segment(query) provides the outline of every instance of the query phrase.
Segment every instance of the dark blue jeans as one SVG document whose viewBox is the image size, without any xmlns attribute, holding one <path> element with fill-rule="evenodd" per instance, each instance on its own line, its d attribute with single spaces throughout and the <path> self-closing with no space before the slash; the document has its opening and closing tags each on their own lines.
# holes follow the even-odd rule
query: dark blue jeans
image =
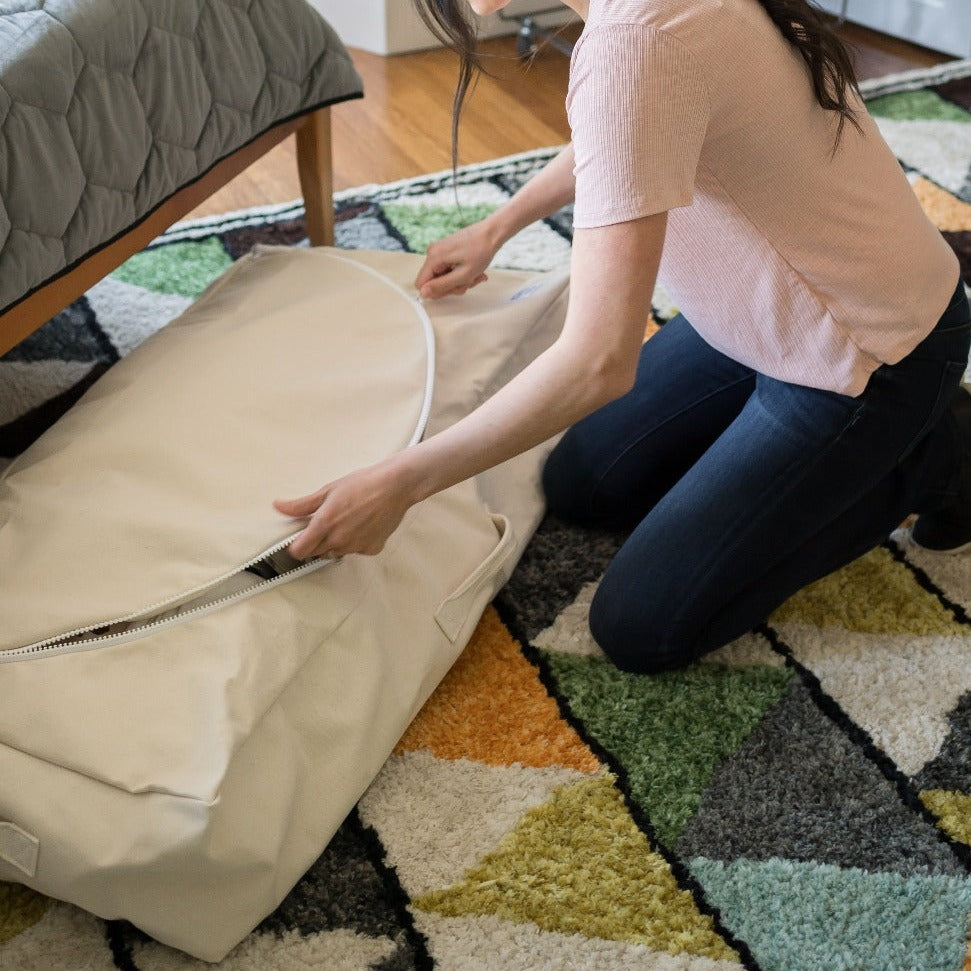
<svg viewBox="0 0 971 971">
<path fill-rule="evenodd" d="M 590 611 L 590 628 L 597 642 L 619 667 L 634 672 L 652 672 L 681 666 L 747 632 L 800 587 L 839 568 L 880 543 L 909 513 L 926 511 L 946 501 L 956 490 L 959 451 L 956 425 L 947 408 L 967 365 L 971 332 L 971 311 L 962 284 L 934 331 L 899 364 L 879 367 L 860 396 L 855 398 L 773 380 L 724 356 L 705 343 L 683 317 L 674 318 L 643 346 L 634 390 L 570 428 L 552 453 L 543 473 L 549 510 L 561 518 L 586 525 L 630 525 L 634 529 L 605 572 Z"/>
</svg>

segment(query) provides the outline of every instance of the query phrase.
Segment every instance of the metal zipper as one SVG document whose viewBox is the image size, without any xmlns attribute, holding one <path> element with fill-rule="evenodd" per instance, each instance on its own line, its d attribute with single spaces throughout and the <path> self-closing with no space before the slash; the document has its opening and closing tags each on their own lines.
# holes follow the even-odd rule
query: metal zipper
<svg viewBox="0 0 971 971">
<path fill-rule="evenodd" d="M 320 569 L 336 561 L 331 559 L 316 558 L 275 577 L 258 582 L 247 588 L 165 619 L 148 622 L 128 630 L 82 640 L 74 640 L 89 632 L 116 624 L 136 621 L 140 617 L 155 615 L 176 606 L 181 602 L 188 602 L 219 586 L 250 567 L 286 548 L 299 533 L 295 533 L 240 566 L 207 583 L 123 617 L 90 625 L 25 646 L 0 652 L 0 663 L 31 657 L 80 652 L 142 636 L 146 632 L 167 627 L 221 608 L 230 602 L 245 599 L 267 589 Z"/>
</svg>

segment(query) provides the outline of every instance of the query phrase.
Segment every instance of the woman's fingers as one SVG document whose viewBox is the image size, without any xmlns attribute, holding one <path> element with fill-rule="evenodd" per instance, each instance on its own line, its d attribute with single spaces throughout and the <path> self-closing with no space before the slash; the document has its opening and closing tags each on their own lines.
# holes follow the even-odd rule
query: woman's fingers
<svg viewBox="0 0 971 971">
<path fill-rule="evenodd" d="M 417 287 L 423 298 L 436 299 L 452 294 L 458 287 L 463 286 L 465 273 L 460 264 L 450 265 L 440 273 L 436 273 Z"/>
<path fill-rule="evenodd" d="M 323 555 L 329 558 L 336 558 L 340 555 L 340 551 L 336 550 L 328 544 L 326 535 L 320 524 L 312 521 L 293 541 L 288 548 L 290 555 L 299 560 L 307 559 L 315 555 Z"/>
<path fill-rule="evenodd" d="M 448 296 L 465 294 L 470 288 L 488 280 L 487 274 L 481 273 L 470 279 L 468 271 L 461 267 L 455 267 L 451 272 L 433 278 L 417 288 L 424 299 L 438 299 Z"/>
<path fill-rule="evenodd" d="M 278 500 L 273 504 L 280 513 L 295 517 L 310 517 L 305 527 L 291 542 L 288 550 L 295 558 L 304 559 L 314 555 L 335 558 L 354 553 L 374 555 L 382 550 L 388 537 L 397 527 L 410 503 L 400 488 L 400 477 L 394 474 L 390 458 L 374 466 L 356 471 L 330 483 L 311 495 L 289 500 Z"/>
<path fill-rule="evenodd" d="M 435 299 L 463 292 L 486 279 L 483 271 L 489 264 L 495 251 L 488 234 L 481 223 L 475 223 L 429 245 L 424 263 L 416 277 L 415 285 L 422 297 Z"/>
<path fill-rule="evenodd" d="M 276 509 L 285 515 L 300 518 L 311 515 L 318 509 L 326 495 L 326 489 L 322 489 L 312 494 L 294 499 L 276 499 L 273 504 Z"/>
<path fill-rule="evenodd" d="M 297 559 L 305 559 L 322 553 L 326 538 L 322 525 L 319 521 L 312 519 L 305 529 L 301 531 L 288 548 L 289 553 Z M 327 495 L 326 487 L 312 494 L 294 499 L 280 499 L 273 501 L 274 508 L 285 515 L 295 518 L 311 517 L 319 509 Z"/>
<path fill-rule="evenodd" d="M 431 281 L 446 274 L 452 270 L 453 264 L 445 262 L 438 262 L 426 261 L 416 278 L 415 285 L 419 291 L 427 284 Z"/>
</svg>

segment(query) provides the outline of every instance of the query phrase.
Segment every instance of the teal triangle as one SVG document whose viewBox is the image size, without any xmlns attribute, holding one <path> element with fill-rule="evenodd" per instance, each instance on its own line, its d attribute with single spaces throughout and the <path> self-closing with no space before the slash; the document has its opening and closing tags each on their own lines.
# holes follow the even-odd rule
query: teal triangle
<svg viewBox="0 0 971 971">
<path fill-rule="evenodd" d="M 137 254 L 128 260 L 112 274 L 114 278 L 154 292 L 184 296 L 194 299 L 215 279 L 225 271 L 233 262 L 217 237 L 200 241 L 182 242 L 155 247 Z"/>
<path fill-rule="evenodd" d="M 703 793 L 717 767 L 740 747 L 785 692 L 793 673 L 786 667 L 751 666 L 736 668 L 713 664 L 698 664 L 681 671 L 651 676 L 630 675 L 599 658 L 550 652 L 545 655 L 561 692 L 586 729 L 624 768 L 634 800 L 648 816 L 661 843 L 671 848 L 685 825 L 697 811 Z"/>
<path fill-rule="evenodd" d="M 965 123 L 971 123 L 971 115 L 965 110 L 931 91 L 924 90 L 901 92 L 875 98 L 867 103 L 868 111 L 874 116 L 903 121 L 949 121 Z"/>
<path fill-rule="evenodd" d="M 971 912 L 971 879 L 966 877 L 918 876 L 845 870 L 833 866 L 777 860 L 763 862 L 739 861 L 730 864 L 694 857 L 688 867 L 703 888 L 708 902 L 717 907 L 726 926 L 748 944 L 762 971 L 911 971 L 960 971 L 967 952 L 968 917 Z"/>
<path fill-rule="evenodd" d="M 456 206 L 436 206 L 383 203 L 381 208 L 386 219 L 406 240 L 411 251 L 420 253 L 425 251 L 432 242 L 485 218 L 497 209 L 498 205 L 482 204 Z"/>
</svg>

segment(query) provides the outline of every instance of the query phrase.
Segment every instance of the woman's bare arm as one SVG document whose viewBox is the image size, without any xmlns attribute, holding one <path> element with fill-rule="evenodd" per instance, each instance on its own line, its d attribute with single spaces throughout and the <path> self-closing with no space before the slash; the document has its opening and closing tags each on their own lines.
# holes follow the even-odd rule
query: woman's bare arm
<svg viewBox="0 0 971 971">
<path fill-rule="evenodd" d="M 277 509 L 290 516 L 313 518 L 289 549 L 295 557 L 378 552 L 412 504 L 541 443 L 609 401 L 625 393 L 632 386 L 664 240 L 666 213 L 605 227 L 576 231 L 573 250 L 570 301 L 563 332 L 554 345 L 475 411 L 446 430 L 371 467 L 356 472 L 300 499 L 277 502 Z"/>
<path fill-rule="evenodd" d="M 529 225 L 552 214 L 573 200 L 575 190 L 573 149 L 570 144 L 530 180 L 505 204 L 488 217 L 432 244 L 428 249 L 425 262 L 416 278 L 416 286 L 423 297 L 433 299 L 462 293 L 486 278 L 485 271 L 498 249 L 510 238 Z"/>
</svg>

